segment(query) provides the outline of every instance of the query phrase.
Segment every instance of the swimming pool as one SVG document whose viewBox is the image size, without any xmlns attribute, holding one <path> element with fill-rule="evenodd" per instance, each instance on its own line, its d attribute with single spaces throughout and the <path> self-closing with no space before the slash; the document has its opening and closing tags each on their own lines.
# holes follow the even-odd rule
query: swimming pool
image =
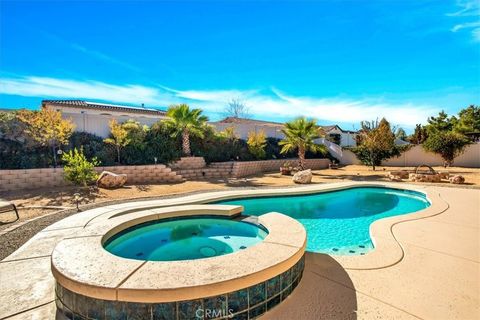
<svg viewBox="0 0 480 320">
<path fill-rule="evenodd" d="M 343 190 L 313 194 L 289 196 L 259 197 L 227 200 L 214 203 L 219 204 L 244 205 L 244 214 L 257 216 L 269 212 L 277 212 L 285 214 L 301 222 L 307 231 L 307 251 L 343 255 L 363 255 L 374 248 L 369 231 L 369 226 L 376 220 L 383 218 L 415 212 L 427 208 L 430 204 L 424 194 L 413 191 L 376 187 L 357 187 Z"/>
<path fill-rule="evenodd" d="M 206 258 L 222 255 L 245 249 L 263 240 L 268 234 L 263 228 L 250 223 L 223 218 L 192 217 L 188 218 L 155 221 L 133 226 L 115 235 L 106 241 L 104 246 L 107 251 L 121 257 L 139 260 L 158 261 L 167 261 L 186 260 Z"/>
</svg>

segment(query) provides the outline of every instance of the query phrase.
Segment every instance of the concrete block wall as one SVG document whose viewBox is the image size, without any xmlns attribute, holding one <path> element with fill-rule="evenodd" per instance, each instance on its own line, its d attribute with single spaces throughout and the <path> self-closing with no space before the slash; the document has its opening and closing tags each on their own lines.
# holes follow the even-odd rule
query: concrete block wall
<svg viewBox="0 0 480 320">
<path fill-rule="evenodd" d="M 127 184 L 143 184 L 156 183 L 175 182 L 179 182 L 183 180 L 181 175 L 178 174 L 170 168 L 164 165 L 159 164 L 155 165 L 148 165 L 124 166 L 97 167 L 96 171 L 100 173 L 102 171 L 110 171 L 117 174 L 127 174 Z"/>
<path fill-rule="evenodd" d="M 42 168 L 43 169 L 7 170 L 0 170 L 0 192 L 33 189 L 49 187 L 59 187 L 71 185 L 70 183 L 64 180 L 63 168 Z M 119 174 L 127 174 L 127 184 L 171 183 L 183 181 L 183 177 L 164 165 L 142 165 L 140 166 L 123 166 L 97 167 L 95 170 L 100 173 L 102 171 L 110 171 Z"/>
<path fill-rule="evenodd" d="M 203 157 L 183 157 L 169 166 L 173 169 L 185 170 L 190 169 L 198 169 L 206 167 L 206 163 Z"/>
<path fill-rule="evenodd" d="M 264 172 L 278 172 L 280 167 L 284 162 L 289 161 L 295 162 L 295 159 L 270 160 L 261 161 L 233 162 L 212 163 L 206 167 L 203 158 L 194 158 L 194 161 L 183 161 L 182 164 L 188 167 L 184 169 L 173 169 L 163 165 L 114 166 L 106 167 L 97 167 L 96 171 L 100 173 L 102 171 L 110 171 L 119 174 L 127 174 L 127 184 L 149 184 L 181 182 L 185 179 L 190 180 L 223 179 L 231 177 L 237 178 L 257 174 Z M 70 183 L 64 180 L 63 168 L 45 168 L 43 169 L 9 170 L 0 170 L 0 192 L 33 189 L 49 187 L 60 187 L 70 185 Z M 329 159 L 308 159 L 306 162 L 308 168 L 315 169 L 320 169 L 328 167 Z M 192 165 L 197 168 L 187 168 Z M 196 167 L 201 165 L 203 162 L 203 167 Z"/>
<path fill-rule="evenodd" d="M 63 177 L 63 169 L 59 168 L 55 169 L 51 168 L 41 168 L 43 169 L 9 170 L 0 170 L 0 191 L 9 191 L 38 188 L 49 187 L 56 187 L 68 185 L 68 184 Z"/>
<path fill-rule="evenodd" d="M 278 172 L 281 165 L 288 161 L 296 165 L 297 163 L 297 159 L 278 159 L 274 160 L 254 161 L 239 162 L 235 162 L 232 169 L 232 177 L 243 177 L 258 174 L 264 172 Z M 330 162 L 330 159 L 306 159 L 306 166 L 307 168 L 316 170 L 319 169 L 327 168 Z"/>
</svg>

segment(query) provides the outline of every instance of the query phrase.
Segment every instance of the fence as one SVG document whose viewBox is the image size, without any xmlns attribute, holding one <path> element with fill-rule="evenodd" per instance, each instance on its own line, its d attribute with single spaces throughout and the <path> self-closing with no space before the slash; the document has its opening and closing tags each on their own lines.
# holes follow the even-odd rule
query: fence
<svg viewBox="0 0 480 320">
<path fill-rule="evenodd" d="M 439 155 L 425 151 L 421 145 L 416 145 L 403 153 L 398 157 L 389 159 L 382 162 L 382 165 L 387 166 L 402 166 L 411 167 L 423 164 L 434 166 L 442 166 L 444 162 L 442 158 Z M 480 143 L 476 143 L 468 146 L 465 150 L 465 152 L 456 158 L 453 165 L 461 167 L 471 167 L 476 168 L 480 167 Z M 352 152 L 348 150 L 344 150 L 340 163 L 345 165 L 350 164 L 360 164 L 360 162 Z"/>
</svg>

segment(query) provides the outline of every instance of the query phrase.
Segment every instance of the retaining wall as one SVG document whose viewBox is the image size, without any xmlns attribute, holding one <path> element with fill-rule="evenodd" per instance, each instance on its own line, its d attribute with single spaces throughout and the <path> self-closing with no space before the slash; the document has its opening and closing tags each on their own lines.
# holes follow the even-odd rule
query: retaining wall
<svg viewBox="0 0 480 320">
<path fill-rule="evenodd" d="M 192 161 L 182 160 L 180 164 L 181 169 L 173 169 L 163 165 L 116 166 L 104 167 L 97 167 L 96 172 L 109 171 L 119 174 L 127 174 L 127 184 L 145 184 L 168 183 L 180 182 L 184 180 L 224 179 L 230 177 L 237 178 L 257 174 L 264 172 L 278 172 L 281 165 L 287 161 L 297 164 L 296 159 L 267 160 L 261 161 L 233 162 L 235 161 L 227 162 L 211 163 L 209 166 L 199 167 L 203 163 L 203 158 L 194 158 Z M 42 169 L 8 170 L 0 170 L 0 192 L 41 188 L 48 187 L 58 187 L 71 185 L 63 178 L 63 168 L 44 168 Z M 329 159 L 307 159 L 306 164 L 307 168 L 316 169 L 328 168 Z M 178 162 L 174 165 L 178 166 Z"/>
<path fill-rule="evenodd" d="M 64 180 L 63 168 L 44 168 L 40 169 L 10 170 L 0 170 L 0 192 L 48 187 L 58 187 L 70 185 L 70 183 Z M 139 166 L 122 166 L 100 167 L 95 168 L 97 172 L 106 171 L 110 171 L 119 174 L 127 174 L 128 178 L 127 184 L 143 184 L 181 182 L 183 177 L 164 165 L 141 165 Z"/>
<path fill-rule="evenodd" d="M 232 170 L 232 177 L 242 177 L 250 175 L 258 174 L 264 172 L 278 172 L 281 165 L 288 161 L 297 166 L 297 159 L 278 159 L 276 160 L 252 161 L 238 162 L 234 162 Z M 325 159 L 306 159 L 306 167 L 310 169 L 320 169 L 327 168 L 331 160 Z"/>
</svg>

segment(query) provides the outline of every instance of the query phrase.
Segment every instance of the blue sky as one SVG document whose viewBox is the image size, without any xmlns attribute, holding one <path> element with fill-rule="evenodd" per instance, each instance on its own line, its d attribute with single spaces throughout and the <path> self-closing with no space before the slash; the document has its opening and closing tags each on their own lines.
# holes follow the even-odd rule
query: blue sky
<svg viewBox="0 0 480 320">
<path fill-rule="evenodd" d="M 38 108 L 42 99 L 62 99 L 75 98 L 97 101 L 163 107 L 180 102 L 203 108 L 211 118 L 218 119 L 228 101 L 233 98 L 243 100 L 250 108 L 255 119 L 284 120 L 300 115 L 315 117 L 322 123 L 339 123 L 349 130 L 360 121 L 385 116 L 394 124 L 410 128 L 442 109 L 454 114 L 469 104 L 480 104 L 480 9 L 478 1 L 384 1 L 258 1 L 195 1 L 131 2 L 123 1 L 85 2 L 0 1 L 0 108 Z"/>
</svg>

